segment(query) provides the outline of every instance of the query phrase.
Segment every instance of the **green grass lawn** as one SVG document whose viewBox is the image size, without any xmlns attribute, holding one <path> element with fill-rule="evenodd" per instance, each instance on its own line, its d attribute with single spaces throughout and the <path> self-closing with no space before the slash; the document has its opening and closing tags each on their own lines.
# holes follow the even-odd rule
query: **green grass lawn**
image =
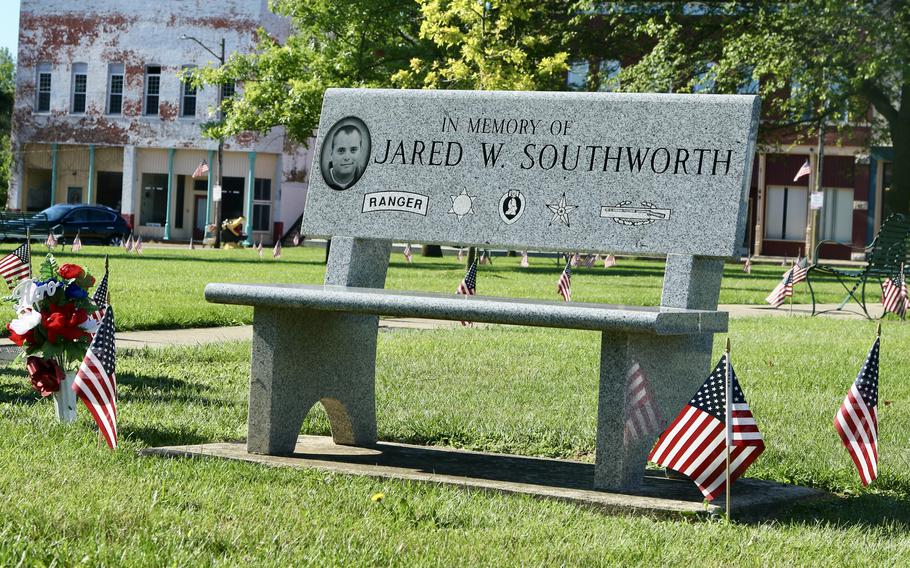
<svg viewBox="0 0 910 568">
<path fill-rule="evenodd" d="M 834 501 L 802 504 L 770 521 L 747 525 L 609 516 L 569 504 L 411 483 L 384 481 L 210 459 L 184 460 L 137 457 L 143 447 L 239 439 L 245 435 L 249 343 L 124 352 L 119 357 L 121 449 L 113 453 L 101 444 L 85 408 L 73 426 L 55 424 L 52 403 L 31 391 L 21 366 L 7 366 L 0 374 L 0 565 L 209 565 L 582 566 L 853 565 L 898 566 L 910 561 L 910 392 L 906 377 L 910 364 L 910 325 L 886 321 L 883 332 L 880 426 L 881 477 L 869 488 L 863 488 L 831 422 L 873 339 L 875 325 L 866 321 L 795 318 L 752 318 L 731 321 L 734 365 L 769 448 L 749 470 L 748 476 L 803 484 L 835 492 Z M 482 328 L 384 332 L 380 335 L 377 385 L 379 432 L 381 439 L 593 460 L 598 340 L 596 333 L 516 328 Z M 328 434 L 322 410 L 314 410 L 304 424 L 303 433 Z M 374 492 L 385 493 L 383 502 L 370 501 Z M 714 355 L 719 356 L 723 337 L 718 335 Z"/>
<path fill-rule="evenodd" d="M 111 298 L 117 309 L 118 330 L 126 330 L 218 326 L 251 323 L 252 308 L 212 304 L 202 301 L 205 284 L 213 282 L 288 283 L 321 284 L 324 277 L 324 250 L 311 247 L 285 248 L 281 259 L 273 260 L 269 250 L 261 260 L 253 250 L 234 250 L 146 248 L 143 255 L 128 254 L 118 247 L 86 247 L 79 253 L 57 253 L 58 261 L 83 264 L 100 279 L 105 254 L 111 254 Z M 572 292 L 574 301 L 638 305 L 655 305 L 659 302 L 663 275 L 663 261 L 620 258 L 618 266 L 609 269 L 580 267 L 574 270 Z M 559 300 L 555 286 L 563 266 L 552 257 L 531 257 L 529 269 L 519 268 L 519 257 L 496 257 L 494 265 L 479 266 L 477 293 L 485 295 Z M 451 255 L 440 259 L 414 256 L 414 264 L 407 264 L 402 254 L 393 253 L 385 287 L 392 289 L 453 293 L 464 274 L 466 268 Z M 761 304 L 786 269 L 773 265 L 755 265 L 751 275 L 743 274 L 741 264 L 727 264 L 719 302 Z M 839 285 L 829 280 L 819 282 L 820 302 L 839 302 L 843 296 Z M 808 288 L 801 283 L 796 289 L 794 303 L 809 302 Z M 34 252 L 35 267 L 43 257 L 44 245 L 35 245 Z M 12 310 L 0 313 L 3 325 L 13 317 Z"/>
</svg>

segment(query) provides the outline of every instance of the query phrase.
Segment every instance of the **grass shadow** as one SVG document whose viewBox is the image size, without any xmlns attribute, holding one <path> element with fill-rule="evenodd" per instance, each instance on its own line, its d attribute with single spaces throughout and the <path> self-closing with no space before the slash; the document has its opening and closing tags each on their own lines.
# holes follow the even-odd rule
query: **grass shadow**
<svg viewBox="0 0 910 568">
<path fill-rule="evenodd" d="M 184 428 L 174 427 L 170 428 L 150 427 L 132 427 L 120 430 L 120 435 L 127 439 L 139 441 L 145 446 L 152 447 L 201 444 L 213 442 L 210 438 L 202 435 L 197 431 L 191 428 Z"/>
<path fill-rule="evenodd" d="M 910 531 L 910 500 L 879 494 L 864 494 L 864 495 L 845 497 L 833 496 L 826 498 L 798 503 L 779 512 L 773 518 L 777 523 L 796 525 L 814 525 L 822 523 L 837 527 L 880 527 L 903 532 Z M 761 522 L 759 518 L 743 521 L 750 524 Z"/>
</svg>

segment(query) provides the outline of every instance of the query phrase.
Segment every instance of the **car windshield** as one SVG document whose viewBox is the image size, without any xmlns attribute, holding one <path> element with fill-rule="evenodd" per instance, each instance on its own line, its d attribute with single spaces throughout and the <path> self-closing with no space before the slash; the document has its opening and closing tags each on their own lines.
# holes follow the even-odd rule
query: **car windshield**
<svg viewBox="0 0 910 568">
<path fill-rule="evenodd" d="M 66 205 L 55 205 L 42 211 L 40 214 L 47 216 L 48 221 L 58 221 L 68 212 L 73 208 Z"/>
</svg>

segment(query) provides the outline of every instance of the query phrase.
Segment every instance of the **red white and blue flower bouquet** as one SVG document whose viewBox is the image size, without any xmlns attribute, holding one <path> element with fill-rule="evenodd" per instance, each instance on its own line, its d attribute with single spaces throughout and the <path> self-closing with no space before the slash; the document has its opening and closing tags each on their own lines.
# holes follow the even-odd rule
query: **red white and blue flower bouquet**
<svg viewBox="0 0 910 568">
<path fill-rule="evenodd" d="M 82 267 L 74 264 L 59 265 L 50 253 L 39 268 L 37 277 L 25 278 L 18 282 L 7 300 L 13 303 L 16 316 L 7 326 L 12 341 L 22 349 L 33 388 L 43 396 L 54 397 L 58 419 L 62 422 L 72 422 L 76 416 L 76 397 L 72 387 L 76 372 L 85 355 L 92 338 L 99 326 L 106 294 L 103 289 L 104 299 L 90 297 L 89 292 L 97 280 Z"/>
</svg>

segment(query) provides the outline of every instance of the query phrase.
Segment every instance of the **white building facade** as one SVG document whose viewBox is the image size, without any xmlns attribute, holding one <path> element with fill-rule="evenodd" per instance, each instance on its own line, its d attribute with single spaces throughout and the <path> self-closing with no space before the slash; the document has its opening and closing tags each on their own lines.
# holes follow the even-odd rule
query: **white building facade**
<svg viewBox="0 0 910 568">
<path fill-rule="evenodd" d="M 22 0 L 13 125 L 14 170 L 7 205 L 10 210 L 39 211 L 55 203 L 99 203 L 117 209 L 142 238 L 169 241 L 201 239 L 205 225 L 214 222 L 212 196 L 216 173 L 218 141 L 202 137 L 201 126 L 214 118 L 219 95 L 215 86 L 195 90 L 180 79 L 187 67 L 218 66 L 219 60 L 203 46 L 219 55 L 223 39 L 226 56 L 254 49 L 259 27 L 280 40 L 290 32 L 288 21 L 269 12 L 266 0 L 157 0 L 149 2 L 106 0 Z M 250 240 L 270 242 L 281 236 L 303 213 L 310 151 L 286 138 L 283 129 L 277 128 L 265 135 L 249 133 L 225 140 L 221 219 L 244 216 Z M 201 162 L 208 163 L 210 173 L 192 178 Z M 231 96 L 235 86 L 226 86 L 224 96 Z"/>
</svg>

